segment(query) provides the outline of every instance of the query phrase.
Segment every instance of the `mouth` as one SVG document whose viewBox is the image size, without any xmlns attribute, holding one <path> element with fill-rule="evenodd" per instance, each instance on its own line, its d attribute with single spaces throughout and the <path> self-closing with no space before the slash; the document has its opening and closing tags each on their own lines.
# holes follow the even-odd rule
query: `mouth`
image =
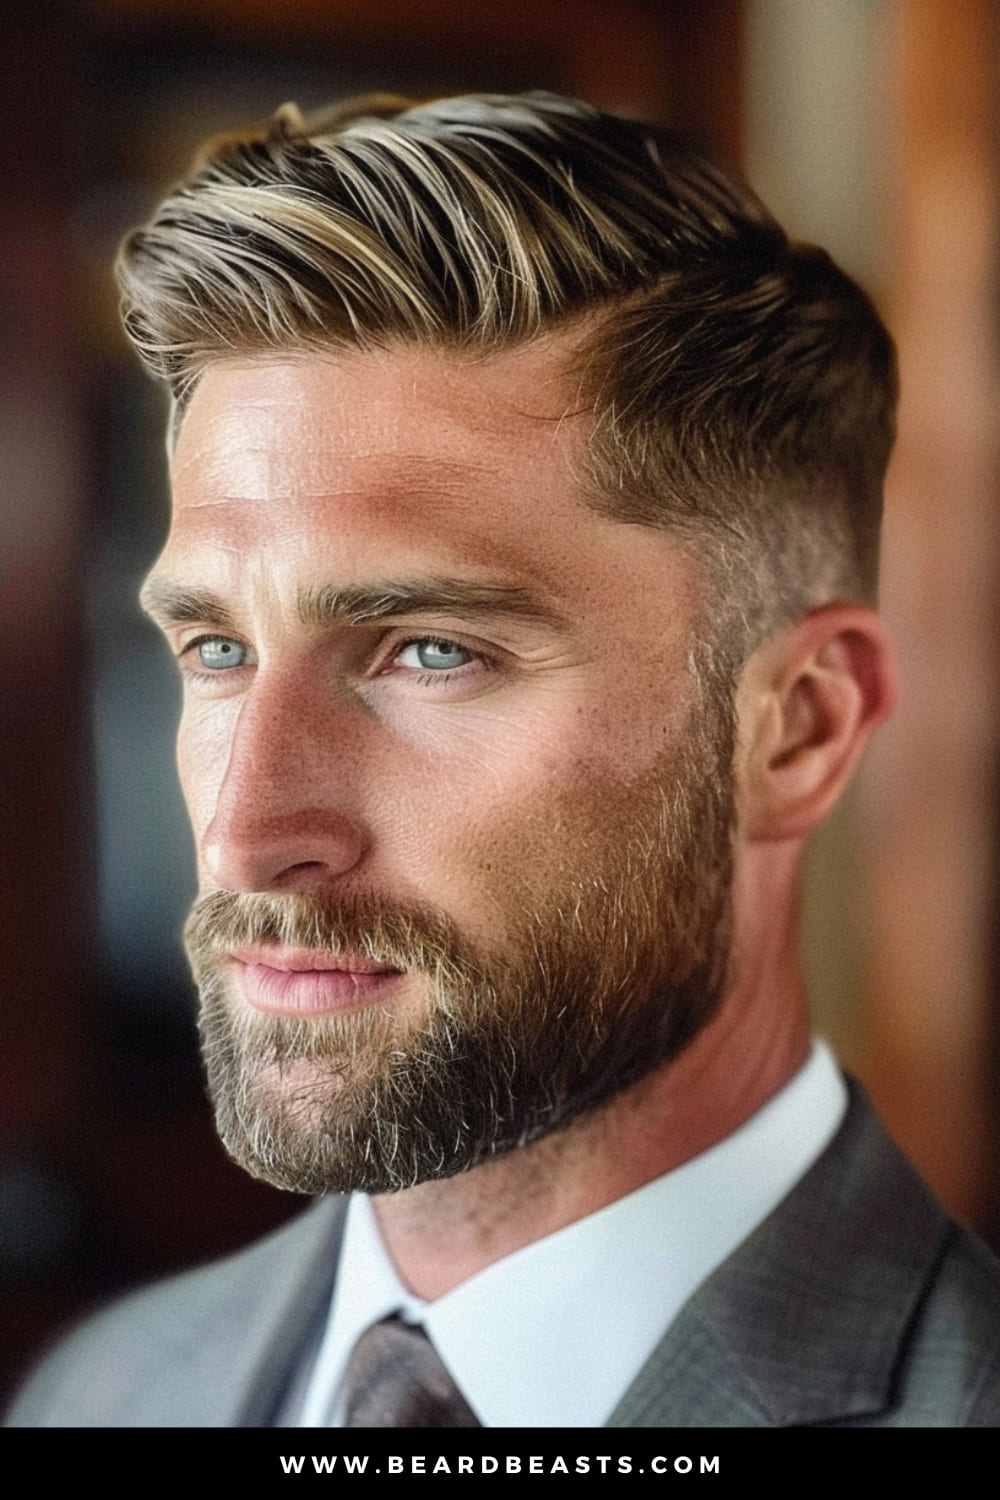
<svg viewBox="0 0 1000 1500">
<path fill-rule="evenodd" d="M 359 955 L 326 953 L 308 949 L 288 949 L 263 946 L 236 950 L 229 954 L 227 966 L 240 996 L 249 1007 L 264 1013 L 294 1017 L 326 1015 L 359 1009 L 388 1000 L 392 990 L 405 976 L 405 971 Z"/>
</svg>

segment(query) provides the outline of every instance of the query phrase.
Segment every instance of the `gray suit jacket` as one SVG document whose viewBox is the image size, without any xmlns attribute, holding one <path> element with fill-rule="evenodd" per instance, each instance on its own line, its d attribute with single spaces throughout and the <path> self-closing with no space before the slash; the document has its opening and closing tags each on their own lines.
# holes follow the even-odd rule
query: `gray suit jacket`
<svg viewBox="0 0 1000 1500">
<path fill-rule="evenodd" d="M 950 1221 L 889 1140 L 867 1102 L 855 1091 L 846 1121 L 829 1149 L 779 1207 L 700 1288 L 680 1314 L 617 1407 L 608 1425 L 621 1427 L 910 1426 L 1000 1425 L 1000 1266 L 984 1247 Z M 294 1389 L 324 1318 L 334 1280 L 343 1215 L 341 1202 L 325 1199 L 263 1242 L 225 1261 L 132 1296 L 85 1326 L 58 1348 L 28 1385 L 7 1420 L 13 1426 L 269 1426 L 294 1407 Z"/>
</svg>

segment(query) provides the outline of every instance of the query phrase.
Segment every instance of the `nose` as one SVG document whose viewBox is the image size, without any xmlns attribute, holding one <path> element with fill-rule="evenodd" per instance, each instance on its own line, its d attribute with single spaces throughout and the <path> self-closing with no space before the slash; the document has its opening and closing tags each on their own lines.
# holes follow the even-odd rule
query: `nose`
<svg viewBox="0 0 1000 1500">
<path fill-rule="evenodd" d="M 350 725 L 351 711 L 336 713 L 334 704 L 312 704 L 289 684 L 269 684 L 261 678 L 231 711 L 231 722 L 212 736 L 192 730 L 182 751 L 182 778 L 195 825 L 202 881 L 226 890 L 251 893 L 317 890 L 353 871 L 364 859 L 367 842 L 351 788 L 356 787 L 360 747 Z"/>
</svg>

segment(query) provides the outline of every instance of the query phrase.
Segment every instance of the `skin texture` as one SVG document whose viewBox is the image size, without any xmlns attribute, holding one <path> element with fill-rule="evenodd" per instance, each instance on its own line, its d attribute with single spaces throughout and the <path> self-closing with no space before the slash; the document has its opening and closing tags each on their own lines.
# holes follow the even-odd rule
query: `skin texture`
<svg viewBox="0 0 1000 1500">
<path fill-rule="evenodd" d="M 686 743 L 699 700 L 689 655 L 701 623 L 697 563 L 670 533 L 608 520 L 586 506 L 577 489 L 588 427 L 563 376 L 568 350 L 555 339 L 476 363 L 416 348 L 211 366 L 194 394 L 174 455 L 174 526 L 144 596 L 179 660 L 185 686 L 178 764 L 197 844 L 201 893 L 366 897 L 442 912 L 472 948 L 500 953 L 515 918 L 623 836 L 632 797 Z M 497 1257 L 606 1204 L 724 1137 L 783 1084 L 805 1057 L 808 1031 L 795 935 L 802 842 L 841 791 L 870 729 L 891 707 L 894 679 L 879 621 L 860 606 L 831 605 L 764 645 L 746 666 L 737 693 L 731 947 L 721 1009 L 683 1054 L 562 1129 L 458 1175 L 381 1197 L 376 1205 L 388 1249 L 417 1293 L 434 1297 Z M 418 973 L 356 988 L 304 981 L 288 1001 L 241 978 L 233 1001 L 252 1010 L 384 1007 L 405 1021 L 427 1009 L 428 985 Z M 404 613 L 372 620 L 371 603 L 394 588 L 410 595 Z M 352 616 L 317 608 L 351 594 Z"/>
</svg>

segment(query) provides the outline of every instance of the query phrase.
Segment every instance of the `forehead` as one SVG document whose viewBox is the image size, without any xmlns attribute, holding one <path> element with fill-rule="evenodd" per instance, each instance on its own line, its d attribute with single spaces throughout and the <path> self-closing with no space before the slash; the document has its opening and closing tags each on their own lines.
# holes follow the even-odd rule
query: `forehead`
<svg viewBox="0 0 1000 1500">
<path fill-rule="evenodd" d="M 173 489 L 176 508 L 243 507 L 246 525 L 267 527 L 270 507 L 325 500 L 331 504 L 330 521 L 342 525 L 362 506 L 368 526 L 412 515 L 426 529 L 445 513 L 454 525 L 464 510 L 488 508 L 493 491 L 502 492 L 507 505 L 525 490 L 524 477 L 542 466 L 548 478 L 563 480 L 557 495 L 549 483 L 549 506 L 537 506 L 536 523 L 562 498 L 579 503 L 570 481 L 583 450 L 585 418 L 569 415 L 570 395 L 560 352 L 543 347 L 479 363 L 410 348 L 374 353 L 347 353 L 337 359 L 305 356 L 280 361 L 222 362 L 208 368 L 193 396 L 179 434 L 173 462 Z"/>
<path fill-rule="evenodd" d="M 244 570 L 255 556 L 264 567 L 293 563 L 303 584 L 455 571 L 486 582 L 505 581 L 577 598 L 622 589 L 662 595 L 665 566 L 672 574 L 674 609 L 678 569 L 691 565 L 670 533 L 613 521 L 585 502 L 583 487 L 590 416 L 577 408 L 568 343 L 555 339 L 480 361 L 411 347 L 327 356 L 301 355 L 278 360 L 226 361 L 210 366 L 196 389 L 180 430 L 173 463 L 174 521 L 168 553 L 181 553 L 216 574 Z"/>
<path fill-rule="evenodd" d="M 373 352 L 348 351 L 329 357 L 306 354 L 264 359 L 220 361 L 209 366 L 195 390 L 180 428 L 172 466 L 175 486 L 202 457 L 240 459 L 245 498 L 272 498 L 276 478 L 273 465 L 278 449 L 296 464 L 294 473 L 282 463 L 283 476 L 298 490 L 317 479 L 325 485 L 331 466 L 399 462 L 418 468 L 422 462 L 433 464 L 436 477 L 444 477 L 449 465 L 485 472 L 520 456 L 569 459 L 570 450 L 582 451 L 588 424 L 586 414 L 577 411 L 562 348 L 548 342 L 489 359 L 475 360 L 408 346 Z M 206 499 L 228 496 L 233 474 L 210 465 L 196 475 Z"/>
</svg>

